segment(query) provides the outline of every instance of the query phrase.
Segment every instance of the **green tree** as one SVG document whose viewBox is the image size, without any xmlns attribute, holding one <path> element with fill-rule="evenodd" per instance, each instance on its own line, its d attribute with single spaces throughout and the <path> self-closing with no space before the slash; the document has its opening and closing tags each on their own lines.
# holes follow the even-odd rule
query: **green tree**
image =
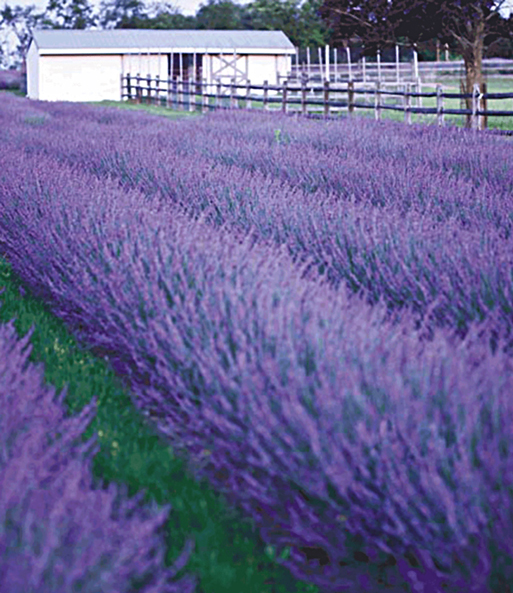
<svg viewBox="0 0 513 593">
<path fill-rule="evenodd" d="M 87 0 L 49 0 L 45 13 L 45 21 L 54 28 L 75 29 L 85 29 L 94 25 L 96 20 L 93 14 L 93 9 Z"/>
<path fill-rule="evenodd" d="M 291 40 L 296 45 L 299 39 L 300 19 L 299 4 L 298 0 L 254 0 L 248 6 L 250 17 L 251 28 L 259 30 L 282 30 Z"/>
<path fill-rule="evenodd" d="M 324 46 L 328 41 L 330 32 L 320 13 L 320 8 L 322 5 L 322 0 L 306 0 L 300 4 L 299 18 L 300 26 L 298 34 L 298 38 L 296 44 L 299 47 L 315 47 Z"/>
<path fill-rule="evenodd" d="M 248 21 L 246 8 L 230 0 L 208 0 L 206 4 L 202 4 L 196 13 L 196 28 L 201 29 L 243 29 L 248 28 Z"/>
<path fill-rule="evenodd" d="M 436 38 L 451 45 L 463 59 L 465 70 L 463 85 L 465 93 L 471 93 L 475 83 L 481 85 L 483 79 L 482 70 L 482 61 L 485 49 L 491 43 L 501 37 L 511 37 L 511 28 L 506 19 L 501 16 L 500 12 L 507 0 L 324 0 L 321 12 L 332 32 L 332 42 L 343 43 L 355 36 L 363 42 L 367 52 L 392 45 L 401 40 L 412 43 Z"/>
<path fill-rule="evenodd" d="M 140 28 L 142 22 L 148 19 L 147 8 L 142 0 L 102 0 L 99 10 L 98 21 L 102 28 Z"/>
<path fill-rule="evenodd" d="M 169 3 L 155 3 L 148 9 L 148 16 L 145 23 L 141 26 L 145 28 L 160 29 L 192 29 L 196 28 L 196 20 L 194 16 L 184 16 L 177 7 Z"/>
<path fill-rule="evenodd" d="M 261 30 L 282 30 L 296 46 L 314 46 L 323 45 L 327 38 L 327 28 L 320 15 L 319 10 L 322 0 L 306 0 L 302 2 L 298 0 L 255 0 L 246 6 L 250 17 L 250 28 Z"/>
<path fill-rule="evenodd" d="M 16 56 L 11 55 L 13 54 L 10 50 L 6 32 L 4 29 L 2 37 L 0 40 L 0 69 L 7 69 L 13 62 L 13 57 L 14 57 L 14 62 L 18 61 L 18 66 L 19 64 L 19 60 L 16 60 Z"/>
<path fill-rule="evenodd" d="M 44 27 L 44 12 L 39 12 L 35 5 L 27 6 L 23 6 L 17 5 L 11 6 L 6 3 L 0 11 L 0 27 L 12 33 L 16 39 L 16 52 L 20 63 L 24 60 L 32 35 L 32 31 L 37 27 Z"/>
</svg>

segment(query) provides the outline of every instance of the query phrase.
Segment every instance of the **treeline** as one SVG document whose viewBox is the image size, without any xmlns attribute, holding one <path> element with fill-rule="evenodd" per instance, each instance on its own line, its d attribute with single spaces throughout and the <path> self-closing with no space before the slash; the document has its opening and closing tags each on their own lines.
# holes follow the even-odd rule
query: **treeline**
<svg viewBox="0 0 513 593">
<path fill-rule="evenodd" d="M 329 40 L 329 31 L 319 13 L 322 0 L 254 0 L 244 5 L 228 0 L 207 0 L 200 6 L 195 15 L 185 15 L 170 3 L 151 3 L 144 0 L 103 0 L 97 10 L 88 0 L 49 0 L 45 10 L 40 12 L 36 7 L 5 4 L 0 11 L 0 26 L 6 31 L 10 31 L 17 40 L 16 57 L 11 54 L 10 58 L 21 57 L 30 40 L 33 28 L 61 29 L 116 28 L 173 29 L 231 29 L 282 30 L 296 46 L 304 47 L 308 46 L 315 47 L 325 45 Z M 7 48 L 0 49 L 0 66 L 9 59 Z"/>
<path fill-rule="evenodd" d="M 96 9 L 88 0 L 49 0 L 43 12 L 34 6 L 11 5 L 7 3 L 0 10 L 0 29 L 4 34 L 0 42 L 0 68 L 20 64 L 34 28 L 67 29 L 109 28 L 180 29 L 227 29 L 282 30 L 297 47 L 320 47 L 328 43 L 338 47 L 349 46 L 372 56 L 379 47 L 384 53 L 396 44 L 416 46 L 420 59 L 439 59 L 442 47 L 446 46 L 452 57 L 463 57 L 470 70 L 478 70 L 477 78 L 469 72 L 469 85 L 480 78 L 481 61 L 483 57 L 513 58 L 513 19 L 503 12 L 506 0 L 473 0 L 463 5 L 457 0 L 442 4 L 437 0 L 256 0 L 243 4 L 230 0 L 205 0 L 194 15 L 185 15 L 170 2 L 157 2 L 150 0 L 103 0 Z M 6 33 L 15 41 L 15 47 L 8 46 Z"/>
</svg>

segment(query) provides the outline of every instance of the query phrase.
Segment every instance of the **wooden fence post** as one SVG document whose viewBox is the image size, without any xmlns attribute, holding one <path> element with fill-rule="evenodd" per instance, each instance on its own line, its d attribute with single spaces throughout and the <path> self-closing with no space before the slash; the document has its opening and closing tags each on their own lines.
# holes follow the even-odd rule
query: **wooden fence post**
<svg viewBox="0 0 513 593">
<path fill-rule="evenodd" d="M 418 94 L 422 93 L 422 82 L 420 77 L 417 77 L 416 84 L 416 92 L 420 93 Z M 417 106 L 421 108 L 422 106 L 422 98 L 423 97 L 419 96 L 417 98 Z"/>
<path fill-rule="evenodd" d="M 195 85 L 195 89 L 196 91 L 199 95 L 200 100 L 199 101 L 200 108 L 202 113 L 204 113 L 204 92 L 203 81 L 197 82 L 196 80 Z"/>
<path fill-rule="evenodd" d="M 202 109 L 203 113 L 207 113 L 209 110 L 209 102 L 208 91 L 208 87 L 207 83 L 205 79 L 203 79 L 201 83 L 202 95 Z"/>
<path fill-rule="evenodd" d="M 195 85 L 193 79 L 189 76 L 188 84 L 189 110 L 191 112 L 195 112 L 196 110 L 196 95 L 195 90 L 196 92 Z"/>
<path fill-rule="evenodd" d="M 251 109 L 251 85 L 249 80 L 247 80 L 246 83 L 246 109 Z"/>
<path fill-rule="evenodd" d="M 235 109 L 237 108 L 237 102 L 235 84 L 235 78 L 231 78 L 230 91 L 230 108 Z"/>
<path fill-rule="evenodd" d="M 269 81 L 265 80 L 263 86 L 263 106 L 264 110 L 268 110 L 269 109 L 268 102 L 268 82 Z"/>
<path fill-rule="evenodd" d="M 411 93 L 410 83 L 406 83 L 404 86 L 404 119 L 406 123 L 410 125 L 412 123 L 411 110 L 411 96 L 410 91 Z"/>
<path fill-rule="evenodd" d="M 353 113 L 355 109 L 354 98 L 354 83 L 352 80 L 348 82 L 348 113 L 351 114 Z"/>
<path fill-rule="evenodd" d="M 481 129 L 487 129 L 488 127 L 488 117 L 487 110 L 488 112 L 487 105 L 488 107 L 486 93 L 487 95 L 487 83 L 483 81 L 482 86 L 482 110 L 486 113 L 482 118 L 482 122 Z"/>
<path fill-rule="evenodd" d="M 129 73 L 128 73 L 126 77 L 126 85 L 128 100 L 131 100 L 132 96 L 131 81 L 131 77 Z"/>
<path fill-rule="evenodd" d="M 218 80 L 216 86 L 216 92 L 215 107 L 218 108 L 221 106 L 221 83 L 219 79 Z"/>
<path fill-rule="evenodd" d="M 147 99 L 148 104 L 151 104 L 151 78 L 149 73 L 147 76 L 147 90 L 148 96 L 147 94 L 148 101 Z"/>
<path fill-rule="evenodd" d="M 136 101 L 138 104 L 142 103 L 142 97 L 141 80 L 140 75 L 138 72 L 136 79 Z"/>
<path fill-rule="evenodd" d="M 325 80 L 324 83 L 324 88 L 323 92 L 324 98 L 324 117 L 328 117 L 330 113 L 329 99 L 330 89 L 330 85 L 329 80 Z"/>
<path fill-rule="evenodd" d="M 436 84 L 436 94 L 437 92 L 436 100 L 437 122 L 439 127 L 444 126 L 444 120 L 443 97 L 443 90 L 441 84 Z"/>
<path fill-rule="evenodd" d="M 381 84 L 379 78 L 376 83 L 375 102 L 375 120 L 380 122 L 381 118 Z"/>
<path fill-rule="evenodd" d="M 287 102 L 288 86 L 288 82 L 286 78 L 285 78 L 282 85 L 282 112 L 285 113 L 287 112 Z"/>
<path fill-rule="evenodd" d="M 480 98 L 480 90 L 478 85 L 474 84 L 472 95 L 472 118 L 471 125 L 472 129 L 480 130 L 480 122 L 479 117 L 477 114 L 479 108 Z"/>
<path fill-rule="evenodd" d="M 185 104 L 183 90 L 184 92 L 183 77 L 180 76 L 176 81 L 177 101 L 177 106 L 180 112 L 181 111 L 185 111 Z"/>
<path fill-rule="evenodd" d="M 307 114 L 306 93 L 307 95 L 306 87 L 306 83 L 304 78 L 302 78 L 301 83 L 301 109 L 302 115 L 306 115 Z"/>
<path fill-rule="evenodd" d="M 160 76 L 158 75 L 156 75 L 156 95 L 155 93 L 156 98 L 156 102 L 160 107 L 161 103 L 160 92 L 161 91 L 160 84 Z"/>
</svg>

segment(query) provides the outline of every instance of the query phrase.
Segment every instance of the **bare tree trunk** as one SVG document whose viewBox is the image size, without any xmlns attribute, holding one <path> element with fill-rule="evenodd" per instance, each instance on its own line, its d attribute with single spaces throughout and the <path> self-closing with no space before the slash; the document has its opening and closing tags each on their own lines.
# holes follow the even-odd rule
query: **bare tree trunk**
<svg viewBox="0 0 513 593">
<path fill-rule="evenodd" d="M 24 53 L 22 61 L 21 70 L 22 79 L 20 91 L 21 90 L 26 96 L 27 92 L 27 72 L 26 61 L 26 57 L 25 53 Z"/>
<path fill-rule="evenodd" d="M 462 52 L 464 63 L 464 92 L 470 95 L 473 91 L 474 85 L 477 84 L 482 90 L 483 77 L 482 64 L 484 49 L 484 34 L 485 24 L 483 20 L 479 20 L 475 25 L 474 31 L 471 39 L 465 40 L 465 44 Z M 466 109 L 472 109 L 472 98 L 465 98 Z M 471 128 L 471 115 L 466 115 L 466 127 Z"/>
</svg>

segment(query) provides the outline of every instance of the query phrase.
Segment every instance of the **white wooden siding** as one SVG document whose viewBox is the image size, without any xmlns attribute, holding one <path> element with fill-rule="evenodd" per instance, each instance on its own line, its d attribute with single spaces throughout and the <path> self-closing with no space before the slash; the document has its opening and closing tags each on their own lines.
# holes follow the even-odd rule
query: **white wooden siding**
<svg viewBox="0 0 513 593">
<path fill-rule="evenodd" d="M 122 63 L 121 55 L 42 55 L 39 60 L 40 72 L 39 99 L 50 101 L 84 101 L 121 100 L 121 85 Z"/>
<path fill-rule="evenodd" d="M 289 70 L 290 56 L 282 55 L 250 55 L 248 62 L 248 77 L 252 84 L 261 85 L 267 80 L 270 85 L 275 85 L 277 81 L 277 73 L 284 77 Z"/>
<path fill-rule="evenodd" d="M 39 99 L 39 55 L 36 46 L 32 43 L 29 48 L 26 56 L 27 72 L 27 96 L 31 99 Z"/>
</svg>

